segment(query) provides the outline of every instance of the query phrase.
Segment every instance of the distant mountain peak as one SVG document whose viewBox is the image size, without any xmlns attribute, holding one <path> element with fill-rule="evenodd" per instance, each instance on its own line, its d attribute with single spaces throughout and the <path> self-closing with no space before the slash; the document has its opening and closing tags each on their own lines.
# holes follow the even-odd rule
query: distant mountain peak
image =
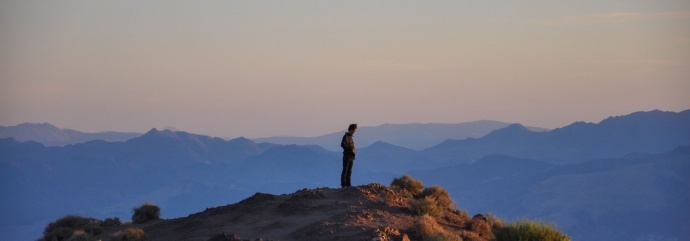
<svg viewBox="0 0 690 241">
<path fill-rule="evenodd" d="M 46 122 L 42 123 L 31 123 L 25 122 L 27 123 L 23 123 L 16 126 L 19 127 L 41 127 L 48 128 L 61 129 L 51 124 Z"/>
<path fill-rule="evenodd" d="M 508 126 L 504 128 L 496 130 L 490 133 L 483 138 L 510 138 L 519 137 L 523 136 L 527 134 L 530 134 L 537 133 L 530 130 L 521 124 L 517 123 Z"/>
<path fill-rule="evenodd" d="M 377 141 L 366 147 L 364 148 L 370 148 L 387 149 L 398 149 L 411 150 L 411 149 L 396 145 L 381 141 Z"/>
</svg>

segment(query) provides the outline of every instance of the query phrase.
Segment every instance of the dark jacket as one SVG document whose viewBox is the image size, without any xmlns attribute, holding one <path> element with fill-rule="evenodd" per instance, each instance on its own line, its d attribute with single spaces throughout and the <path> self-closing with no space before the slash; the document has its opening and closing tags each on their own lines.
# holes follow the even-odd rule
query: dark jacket
<svg viewBox="0 0 690 241">
<path fill-rule="evenodd" d="M 343 154 L 346 155 L 351 156 L 355 156 L 356 150 L 355 144 L 352 137 L 353 137 L 349 132 L 344 135 L 341 142 L 341 146 L 343 149 Z"/>
</svg>

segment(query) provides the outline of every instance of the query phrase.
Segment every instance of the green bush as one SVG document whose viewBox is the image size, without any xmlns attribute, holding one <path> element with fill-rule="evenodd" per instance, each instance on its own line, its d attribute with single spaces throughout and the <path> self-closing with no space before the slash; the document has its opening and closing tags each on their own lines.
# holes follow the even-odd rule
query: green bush
<svg viewBox="0 0 690 241">
<path fill-rule="evenodd" d="M 148 239 L 148 235 L 141 229 L 138 229 L 130 228 L 125 231 L 116 232 L 111 236 L 110 241 L 144 241 Z"/>
<path fill-rule="evenodd" d="M 502 241 L 525 240 L 555 241 L 570 241 L 570 238 L 565 234 L 561 232 L 552 224 L 545 224 L 541 222 L 528 220 L 521 220 L 509 224 L 501 228 L 494 229 L 495 241 Z"/>
<path fill-rule="evenodd" d="M 440 217 L 443 213 L 444 209 L 437 203 L 436 199 L 430 197 L 426 197 L 421 199 L 412 199 L 409 204 L 411 209 L 413 213 L 420 216 L 425 215 L 429 215 L 433 217 Z"/>
<path fill-rule="evenodd" d="M 103 231 L 103 229 L 100 225 L 100 221 L 96 219 L 84 217 L 76 215 L 69 215 L 48 224 L 44 231 L 44 236 L 39 240 L 44 241 L 65 241 L 71 238 L 76 231 L 80 230 L 79 235 L 82 232 L 90 236 L 100 235 Z"/>
<path fill-rule="evenodd" d="M 438 186 L 436 186 L 432 187 L 424 188 L 420 195 L 420 198 L 430 197 L 435 199 L 438 204 L 439 205 L 444 208 L 450 208 L 453 203 L 453 202 L 447 190 Z"/>
<path fill-rule="evenodd" d="M 424 186 L 422 182 L 407 175 L 405 175 L 399 178 L 394 178 L 390 186 L 397 189 L 401 189 L 406 191 L 410 194 L 414 196 L 414 195 L 418 195 L 422 190 Z"/>
<path fill-rule="evenodd" d="M 133 211 L 132 222 L 135 224 L 139 224 L 151 221 L 160 219 L 160 209 L 157 205 L 148 203 L 144 203 L 143 205 L 138 208 L 134 208 Z"/>
</svg>

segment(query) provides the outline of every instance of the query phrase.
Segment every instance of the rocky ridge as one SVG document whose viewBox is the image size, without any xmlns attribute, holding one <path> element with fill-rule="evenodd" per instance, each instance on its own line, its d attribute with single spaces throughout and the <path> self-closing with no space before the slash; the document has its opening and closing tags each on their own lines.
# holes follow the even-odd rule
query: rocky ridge
<svg viewBox="0 0 690 241">
<path fill-rule="evenodd" d="M 132 228 L 143 229 L 151 241 L 165 240 L 196 241 L 261 240 L 295 240 L 332 241 L 373 240 L 378 241 L 419 240 L 417 231 L 414 226 L 418 218 L 410 208 L 409 203 L 413 198 L 401 190 L 393 189 L 377 183 L 371 183 L 366 185 L 340 189 L 328 188 L 303 189 L 291 194 L 276 195 L 259 193 L 235 204 L 211 208 L 182 218 L 152 221 L 142 224 L 127 224 L 106 229 L 105 236 Z M 441 227 L 468 240 L 487 240 L 486 233 L 480 232 L 487 229 L 487 219 L 480 214 L 471 219 L 463 212 L 447 207 L 436 220 Z"/>
</svg>

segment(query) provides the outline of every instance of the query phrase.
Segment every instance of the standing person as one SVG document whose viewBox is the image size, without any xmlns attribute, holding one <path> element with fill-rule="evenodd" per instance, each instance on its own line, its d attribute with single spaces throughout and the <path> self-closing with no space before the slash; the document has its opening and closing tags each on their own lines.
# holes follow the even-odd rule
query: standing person
<svg viewBox="0 0 690 241">
<path fill-rule="evenodd" d="M 356 149 L 354 141 L 353 136 L 357 130 L 357 124 L 350 124 L 348 128 L 348 132 L 344 135 L 341 142 L 341 146 L 343 149 L 343 168 L 341 176 L 341 187 L 345 188 L 346 187 L 351 187 L 351 177 L 352 169 L 355 158 Z"/>
</svg>

